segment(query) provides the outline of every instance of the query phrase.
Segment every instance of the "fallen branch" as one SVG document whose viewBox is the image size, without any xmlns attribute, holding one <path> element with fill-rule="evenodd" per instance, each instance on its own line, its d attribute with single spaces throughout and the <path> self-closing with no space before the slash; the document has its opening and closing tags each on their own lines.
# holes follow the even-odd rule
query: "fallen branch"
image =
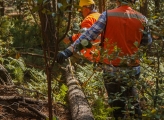
<svg viewBox="0 0 164 120">
<path fill-rule="evenodd" d="M 10 85 L 12 86 L 2 86 L 5 88 L 17 88 L 25 91 L 32 92 L 36 92 L 36 93 L 41 95 L 46 96 L 46 95 L 36 90 L 29 89 L 22 86 L 14 85 Z"/>
<path fill-rule="evenodd" d="M 37 104 L 41 103 L 44 104 L 48 104 L 46 102 L 40 101 L 35 100 L 30 98 L 26 98 L 19 96 L 0 96 L 0 101 L 25 101 L 27 103 L 33 104 Z"/>
<path fill-rule="evenodd" d="M 42 116 L 40 117 L 47 119 L 45 118 L 49 118 L 47 116 L 43 114 L 39 111 L 36 109 L 32 107 L 28 104 L 23 102 L 19 102 L 19 104 L 24 106 L 25 107 L 29 110 L 33 112 L 39 116 Z"/>
</svg>

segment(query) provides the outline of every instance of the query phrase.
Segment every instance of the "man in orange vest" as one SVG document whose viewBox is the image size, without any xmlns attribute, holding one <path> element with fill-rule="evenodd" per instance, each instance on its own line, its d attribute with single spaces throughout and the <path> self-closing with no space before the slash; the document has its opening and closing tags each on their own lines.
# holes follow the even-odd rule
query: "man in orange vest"
<svg viewBox="0 0 164 120">
<path fill-rule="evenodd" d="M 67 44 L 71 42 L 72 43 L 76 41 L 80 36 L 82 32 L 83 32 L 92 26 L 98 19 L 100 15 L 100 13 L 98 13 L 96 9 L 95 2 L 92 0 L 80 0 L 79 5 L 80 7 L 79 12 L 81 12 L 84 19 L 83 20 L 80 25 L 81 30 L 80 28 L 81 33 L 75 34 L 70 37 L 66 37 L 64 40 L 65 43 Z M 96 44 L 90 48 L 85 48 L 87 49 L 80 50 L 81 54 L 87 59 L 93 62 L 97 61 L 99 56 L 99 52 L 97 48 L 98 44 L 99 46 L 100 41 L 100 37 L 99 37 L 93 41 L 92 44 Z"/>
<path fill-rule="evenodd" d="M 142 115 L 137 98 L 138 94 L 134 86 L 136 80 L 138 80 L 140 72 L 140 66 L 139 59 L 137 54 L 138 50 L 141 45 L 149 45 L 152 41 L 150 33 L 148 29 L 145 25 L 147 22 L 147 18 L 140 13 L 132 9 L 129 5 L 130 3 L 134 4 L 135 0 L 116 0 L 118 7 L 114 9 L 103 12 L 95 24 L 84 33 L 70 46 L 62 52 L 58 53 L 57 58 L 57 62 L 64 62 L 64 60 L 73 55 L 73 52 L 77 52 L 77 48 L 82 45 L 87 48 L 91 46 L 90 41 L 96 39 L 98 35 L 104 32 L 104 39 L 101 40 L 102 50 L 104 51 L 99 60 L 103 67 L 104 77 L 104 82 L 110 101 L 110 106 L 113 107 L 120 107 L 112 112 L 116 120 L 120 119 L 126 119 L 128 114 L 129 113 L 129 117 L 133 117 L 141 119 Z M 134 110 L 134 114 L 128 112 Z M 129 109 L 129 105 L 131 105 L 130 107 Z M 125 113 L 126 110 L 126 115 Z"/>
</svg>

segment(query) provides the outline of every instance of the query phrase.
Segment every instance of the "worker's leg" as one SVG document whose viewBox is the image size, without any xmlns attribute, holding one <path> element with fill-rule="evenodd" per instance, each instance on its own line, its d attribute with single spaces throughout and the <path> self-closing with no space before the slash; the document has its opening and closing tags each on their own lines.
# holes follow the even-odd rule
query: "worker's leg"
<svg viewBox="0 0 164 120">
<path fill-rule="evenodd" d="M 109 99 L 111 99 L 111 103 L 108 104 L 112 107 L 121 107 L 117 109 L 115 111 L 114 109 L 113 115 L 115 118 L 117 120 L 119 117 L 122 118 L 124 117 L 124 113 L 123 115 L 122 111 L 125 110 L 125 102 L 123 101 L 118 100 L 112 101 L 117 97 L 115 95 L 116 93 L 120 93 L 121 92 L 121 88 L 119 84 L 118 83 L 113 81 L 114 82 L 105 82 L 105 87 L 107 91 Z"/>
<path fill-rule="evenodd" d="M 110 78 L 106 76 L 105 78 L 104 76 L 104 81 L 105 85 L 108 95 L 109 99 L 113 100 L 115 101 L 111 102 L 110 105 L 112 107 L 120 107 L 120 108 L 114 111 L 113 114 L 116 120 L 120 117 L 121 118 L 123 119 L 125 117 L 123 112 L 121 111 L 126 111 L 126 108 L 125 103 L 129 98 L 136 97 L 138 95 L 136 89 L 135 89 L 132 87 L 127 86 L 127 85 L 122 82 L 114 80 L 110 80 Z M 139 105 L 137 101 L 134 101 L 132 104 L 134 105 L 135 111 L 135 115 L 137 116 L 141 116 L 141 111 Z M 113 99 L 116 99 L 116 95 L 115 94 L 118 93 L 122 93 L 120 97 L 121 98 L 123 99 L 121 99 L 115 100 Z M 121 87 L 127 88 L 126 89 L 124 92 L 122 91 L 121 91 Z M 134 79 L 138 78 L 139 75 L 136 75 Z"/>
</svg>

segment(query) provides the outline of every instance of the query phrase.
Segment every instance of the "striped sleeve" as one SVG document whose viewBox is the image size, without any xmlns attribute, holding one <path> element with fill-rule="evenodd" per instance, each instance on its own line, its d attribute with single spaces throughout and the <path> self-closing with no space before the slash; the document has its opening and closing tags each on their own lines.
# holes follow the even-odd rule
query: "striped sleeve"
<svg viewBox="0 0 164 120">
<path fill-rule="evenodd" d="M 99 19 L 95 22 L 96 23 L 91 26 L 93 27 L 90 27 L 87 31 L 82 34 L 81 35 L 71 46 L 73 47 L 80 43 L 80 41 L 85 40 L 83 39 L 91 40 L 95 40 L 104 29 L 106 24 L 106 14 L 108 13 L 104 12 L 100 15 Z"/>
</svg>

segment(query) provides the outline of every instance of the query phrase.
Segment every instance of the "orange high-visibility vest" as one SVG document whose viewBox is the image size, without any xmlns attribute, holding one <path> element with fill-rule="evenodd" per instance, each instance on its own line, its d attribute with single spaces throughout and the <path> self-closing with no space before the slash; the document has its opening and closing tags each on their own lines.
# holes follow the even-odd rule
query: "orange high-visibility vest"
<svg viewBox="0 0 164 120">
<path fill-rule="evenodd" d="M 97 61 L 99 58 L 100 54 L 96 46 L 93 45 L 92 48 L 89 49 L 87 48 L 80 51 L 84 57 L 91 61 Z M 90 28 L 98 19 L 100 15 L 100 13 L 93 13 L 89 14 L 82 22 L 80 26 L 82 28 L 80 29 L 85 28 Z M 75 41 L 79 38 L 81 34 L 79 33 L 80 34 L 76 34 L 72 36 L 72 40 Z M 100 43 L 100 40 L 102 39 L 97 39 L 93 41 L 92 40 L 93 44 Z M 96 52 L 96 56 L 95 54 Z"/>
<path fill-rule="evenodd" d="M 103 45 L 104 49 L 108 51 L 108 58 L 103 59 L 103 62 L 107 64 L 111 64 L 115 66 L 119 66 L 121 61 L 122 60 L 118 57 L 129 56 L 130 56 L 134 54 L 138 51 L 138 47 L 134 44 L 136 43 L 140 44 L 142 38 L 142 34 L 141 30 L 145 29 L 143 24 L 145 21 L 145 17 L 141 14 L 135 11 L 130 7 L 125 5 L 115 9 L 107 11 L 107 24 L 104 38 L 105 38 Z M 137 59 L 133 61 L 133 63 L 130 63 L 132 67 L 133 66 L 139 65 L 139 61 L 137 60 L 139 58 L 134 58 Z"/>
</svg>

